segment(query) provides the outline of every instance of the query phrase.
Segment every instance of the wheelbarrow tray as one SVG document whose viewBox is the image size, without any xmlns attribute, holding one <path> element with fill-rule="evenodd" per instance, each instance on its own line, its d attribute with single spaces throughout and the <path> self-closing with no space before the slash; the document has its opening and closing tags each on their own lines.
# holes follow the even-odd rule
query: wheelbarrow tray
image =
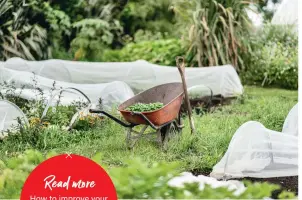
<svg viewBox="0 0 302 200">
<path fill-rule="evenodd" d="M 118 109 L 126 121 L 132 124 L 138 125 L 139 124 L 149 124 L 143 116 L 144 116 L 152 123 L 157 126 L 163 125 L 177 118 L 179 113 L 180 108 L 183 100 L 184 92 L 182 83 L 175 82 L 177 83 L 169 83 L 156 86 L 140 93 L 129 99 L 120 105 Z M 160 102 L 165 105 L 160 109 L 148 112 L 142 112 L 139 114 L 126 110 L 126 108 L 134 104 L 139 103 L 149 104 L 150 103 Z"/>
</svg>

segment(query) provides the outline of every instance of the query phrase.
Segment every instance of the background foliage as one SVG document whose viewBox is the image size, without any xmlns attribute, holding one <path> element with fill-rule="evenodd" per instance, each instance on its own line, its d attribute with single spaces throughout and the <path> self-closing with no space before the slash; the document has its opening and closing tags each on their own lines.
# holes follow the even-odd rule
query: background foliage
<svg viewBox="0 0 302 200">
<path fill-rule="evenodd" d="M 267 9 L 268 0 L 255 1 L 219 0 L 204 1 L 200 0 L 187 1 L 181 0 L 157 0 L 153 1 L 133 0 L 123 0 L 119 1 L 111 0 L 100 1 L 88 0 L 2 0 L 0 7 L 0 61 L 16 56 L 31 60 L 37 60 L 55 58 L 74 60 L 99 61 L 131 61 L 142 59 L 161 65 L 175 66 L 175 56 L 186 55 L 187 66 L 192 67 L 211 66 L 231 64 L 235 67 L 246 84 L 258 84 L 264 86 L 275 86 L 293 89 L 297 89 L 297 35 L 293 34 L 289 29 L 267 26 L 259 30 L 254 29 L 246 12 L 251 9 L 252 4 L 262 15 L 268 23 L 274 14 L 272 10 Z M 273 0 L 277 4 L 280 0 Z"/>
<path fill-rule="evenodd" d="M 23 0 L 4 0 L 0 2 L 0 60 L 1 60 L 16 56 L 31 60 L 39 59 L 48 58 L 51 54 L 47 40 L 47 31 L 37 23 L 35 23 L 36 17 L 39 13 L 35 11 L 35 5 L 36 1 L 32 1 L 25 4 Z"/>
<path fill-rule="evenodd" d="M 149 41 L 144 41 L 136 43 L 130 43 L 126 45 L 123 49 L 119 50 L 107 50 L 99 56 L 99 61 L 108 62 L 112 61 L 117 62 L 124 62 L 140 60 L 146 60 L 153 63 L 158 64 L 169 66 L 175 66 L 175 59 L 176 55 L 183 55 L 186 53 L 184 49 L 180 40 L 174 39 L 167 39 L 163 40 Z"/>
<path fill-rule="evenodd" d="M 292 27 L 276 27 L 268 24 L 261 30 L 252 35 L 251 34 L 249 48 L 251 53 L 244 59 L 248 67 L 241 72 L 241 77 L 245 83 L 252 84 L 258 84 L 264 86 L 275 86 L 290 89 L 298 89 L 298 38 Z"/>
<path fill-rule="evenodd" d="M 234 67 L 239 68 L 239 66 L 244 64 L 240 56 L 240 51 L 244 51 L 245 49 L 244 43 L 242 42 L 244 34 L 249 31 L 252 25 L 246 11 L 250 5 L 250 1 L 226 0 L 228 1 L 220 0 L 211 0 L 207 1 L 199 0 L 194 0 L 192 1 L 178 1 L 175 5 L 174 9 L 180 18 L 179 21 L 184 30 L 189 30 L 185 37 L 188 41 L 190 45 L 189 50 L 193 52 L 198 63 L 198 67 L 205 66 L 214 66 L 232 63 Z"/>
<path fill-rule="evenodd" d="M 247 15 L 247 10 L 251 9 L 249 1 L 230 0 L 226 1 L 215 0 L 207 1 L 195 0 L 190 2 L 181 0 L 159 0 L 153 1 L 131 0 L 116 1 L 112 0 L 101 1 L 83 0 L 54 1 L 32 0 L 22 1 L 2 0 L 0 12 L 1 17 L 0 24 L 0 60 L 16 56 L 31 60 L 55 58 L 74 60 L 99 61 L 133 61 L 141 59 L 161 65 L 175 66 L 175 56 L 186 55 L 187 66 L 207 66 L 231 64 L 236 68 L 245 83 L 250 84 L 258 84 L 264 86 L 275 86 L 293 89 L 297 89 L 297 36 L 287 29 L 269 26 L 255 32 L 253 27 Z M 267 9 L 267 1 L 254 2 L 254 4 L 263 15 L 265 20 L 270 20 L 273 12 Z M 274 3 L 280 2 L 275 0 Z"/>
</svg>

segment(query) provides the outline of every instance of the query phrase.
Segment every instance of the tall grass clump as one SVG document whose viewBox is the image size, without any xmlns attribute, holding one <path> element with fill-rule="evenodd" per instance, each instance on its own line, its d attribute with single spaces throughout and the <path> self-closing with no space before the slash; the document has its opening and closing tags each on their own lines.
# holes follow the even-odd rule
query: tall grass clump
<svg viewBox="0 0 302 200">
<path fill-rule="evenodd" d="M 33 9 L 33 4 L 25 4 L 25 1 L 21 0 L 1 0 L 0 5 L 0 60 L 5 60 L 11 57 L 19 57 L 30 60 L 40 59 L 44 59 L 50 57 L 50 53 L 48 48 L 47 37 L 47 31 L 43 28 L 37 24 L 29 23 L 30 14 Z"/>
<path fill-rule="evenodd" d="M 249 18 L 247 12 L 250 7 L 250 1 L 230 0 L 211 0 L 207 1 L 201 0 L 188 1 L 180 0 L 175 3 L 173 8 L 177 14 L 179 21 L 183 28 L 189 45 L 187 53 L 193 55 L 193 59 L 197 62 L 199 67 L 206 66 L 213 66 L 227 64 L 231 64 L 238 69 L 243 66 L 243 61 L 241 57 L 242 52 L 246 51 L 245 36 L 251 28 L 252 26 Z"/>
</svg>

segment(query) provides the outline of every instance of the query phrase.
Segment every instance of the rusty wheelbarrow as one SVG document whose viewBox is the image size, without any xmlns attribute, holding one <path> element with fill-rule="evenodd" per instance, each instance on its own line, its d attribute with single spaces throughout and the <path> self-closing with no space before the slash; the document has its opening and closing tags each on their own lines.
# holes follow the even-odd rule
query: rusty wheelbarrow
<svg viewBox="0 0 302 200">
<path fill-rule="evenodd" d="M 118 109 L 121 114 L 126 122 L 119 119 L 104 111 L 91 109 L 90 112 L 93 113 L 100 113 L 105 115 L 124 127 L 128 128 L 127 133 L 126 140 L 128 147 L 132 148 L 138 139 L 145 137 L 152 138 L 156 134 L 156 139 L 161 146 L 170 138 L 177 135 L 181 133 L 183 126 L 180 115 L 180 108 L 183 100 L 184 94 L 183 84 L 176 82 L 174 83 L 169 83 L 156 86 L 140 93 L 129 99 L 120 105 L 119 105 Z M 165 105 L 160 109 L 148 112 L 134 112 L 126 110 L 126 108 L 134 104 L 139 103 L 146 103 L 144 104 L 160 102 Z M 134 130 L 134 126 L 135 127 L 139 125 L 144 125 L 140 131 Z M 146 133 L 149 125 L 155 131 Z"/>
</svg>

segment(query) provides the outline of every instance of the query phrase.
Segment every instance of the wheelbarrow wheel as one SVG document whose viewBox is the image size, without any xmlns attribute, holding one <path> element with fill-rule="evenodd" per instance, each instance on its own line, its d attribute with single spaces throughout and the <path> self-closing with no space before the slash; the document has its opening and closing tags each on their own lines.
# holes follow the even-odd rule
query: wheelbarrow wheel
<svg viewBox="0 0 302 200">
<path fill-rule="evenodd" d="M 179 126 L 176 121 L 173 121 L 173 122 L 167 125 L 161 129 L 162 141 L 163 145 L 164 144 L 170 140 L 170 139 L 180 136 L 181 132 L 181 128 Z"/>
</svg>

